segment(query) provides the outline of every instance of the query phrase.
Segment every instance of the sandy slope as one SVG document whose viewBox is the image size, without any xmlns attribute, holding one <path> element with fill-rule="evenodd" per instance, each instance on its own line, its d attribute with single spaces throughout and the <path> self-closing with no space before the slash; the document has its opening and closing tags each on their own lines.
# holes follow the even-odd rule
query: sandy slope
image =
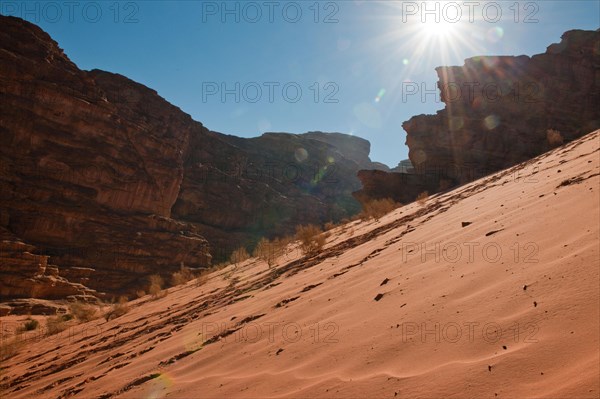
<svg viewBox="0 0 600 399">
<path fill-rule="evenodd" d="M 4 364 L 0 380 L 4 394 L 12 398 L 55 397 L 191 398 L 322 397 L 413 397 L 432 398 L 599 397 L 599 329 L 600 130 L 577 141 L 518 166 L 477 181 L 446 194 L 430 197 L 423 206 L 415 203 L 402 207 L 378 221 L 352 223 L 334 230 L 324 251 L 314 258 L 304 258 L 292 247 L 272 271 L 263 263 L 249 259 L 229 277 L 230 267 L 215 273 L 200 287 L 193 282 L 169 290 L 168 297 L 152 301 L 146 297 L 131 303 L 132 311 L 113 321 L 95 320 L 54 337 L 36 339 Z"/>
</svg>

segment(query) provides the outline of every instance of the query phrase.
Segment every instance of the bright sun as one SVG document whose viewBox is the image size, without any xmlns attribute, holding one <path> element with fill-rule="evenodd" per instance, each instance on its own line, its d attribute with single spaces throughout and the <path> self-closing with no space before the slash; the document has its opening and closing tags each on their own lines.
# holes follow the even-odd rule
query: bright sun
<svg viewBox="0 0 600 399">
<path fill-rule="evenodd" d="M 432 20 L 422 24 L 422 30 L 424 34 L 430 38 L 446 39 L 454 33 L 455 28 L 455 24 L 443 21 L 437 22 Z"/>
</svg>

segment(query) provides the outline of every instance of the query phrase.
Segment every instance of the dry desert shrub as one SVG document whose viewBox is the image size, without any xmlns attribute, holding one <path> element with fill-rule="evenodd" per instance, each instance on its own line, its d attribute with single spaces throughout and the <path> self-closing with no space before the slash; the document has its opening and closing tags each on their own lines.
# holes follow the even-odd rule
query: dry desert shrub
<svg viewBox="0 0 600 399">
<path fill-rule="evenodd" d="M 385 198 L 383 199 L 377 199 L 371 200 L 363 204 L 363 209 L 361 213 L 361 219 L 368 219 L 373 218 L 377 220 L 381 217 L 389 213 L 395 209 L 401 206 L 401 204 L 396 202 L 390 198 Z"/>
<path fill-rule="evenodd" d="M 112 319 L 117 318 L 129 312 L 130 308 L 127 302 L 127 297 L 120 297 L 118 303 L 111 306 L 111 308 L 104 314 L 104 318 L 108 321 Z"/>
<path fill-rule="evenodd" d="M 429 196 L 429 193 L 426 191 L 424 191 L 417 196 L 416 200 L 419 205 L 424 206 Z"/>
<path fill-rule="evenodd" d="M 62 332 L 68 328 L 67 321 L 71 319 L 73 315 L 59 315 L 50 317 L 46 321 L 46 327 L 48 335 L 53 335 Z"/>
<path fill-rule="evenodd" d="M 253 252 L 253 256 L 265 261 L 268 265 L 270 267 L 275 263 L 276 259 L 284 254 L 289 241 L 287 238 L 270 240 L 262 238 L 258 243 Z"/>
<path fill-rule="evenodd" d="M 171 282 L 172 286 L 175 286 L 183 284 L 195 278 L 193 271 L 189 268 L 182 265 L 181 265 L 179 271 L 174 272 L 172 276 L 171 277 Z"/>
<path fill-rule="evenodd" d="M 563 138 L 561 134 L 558 130 L 550 129 L 548 129 L 546 133 L 547 142 L 551 145 L 549 146 L 555 147 L 559 146 L 563 144 Z"/>
<path fill-rule="evenodd" d="M 233 252 L 230 257 L 230 262 L 237 265 L 238 264 L 250 258 L 250 256 L 245 247 L 240 247 L 233 251 Z"/>
<path fill-rule="evenodd" d="M 300 247 L 302 251 L 305 255 L 314 255 L 318 253 L 323 247 L 325 243 L 326 238 L 322 230 L 318 226 L 312 225 L 306 225 L 297 227 L 296 232 L 296 237 L 300 242 Z"/>
<path fill-rule="evenodd" d="M 87 322 L 98 318 L 97 313 L 98 310 L 97 307 L 89 304 L 79 302 L 75 302 L 69 305 L 70 313 L 74 316 L 80 321 Z"/>
<path fill-rule="evenodd" d="M 155 299 L 164 297 L 167 293 L 161 289 L 164 287 L 164 279 L 159 275 L 154 275 L 149 276 L 149 284 L 148 293 Z"/>
<path fill-rule="evenodd" d="M 39 322 L 38 321 L 34 319 L 28 318 L 24 324 L 22 328 L 22 331 L 32 331 L 38 328 L 39 324 Z"/>
</svg>

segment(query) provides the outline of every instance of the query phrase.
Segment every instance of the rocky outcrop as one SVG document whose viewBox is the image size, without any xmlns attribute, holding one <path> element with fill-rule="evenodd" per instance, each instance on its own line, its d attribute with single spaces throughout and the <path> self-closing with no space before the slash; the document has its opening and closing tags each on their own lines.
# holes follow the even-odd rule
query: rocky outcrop
<svg viewBox="0 0 600 399">
<path fill-rule="evenodd" d="M 559 131 L 565 142 L 570 141 L 600 127 L 600 31 L 571 30 L 565 33 L 560 43 L 549 46 L 545 54 L 512 57 L 508 56 L 469 58 L 462 67 L 440 67 L 436 69 L 439 78 L 438 87 L 446 107 L 435 115 L 418 115 L 404 123 L 410 160 L 415 167 L 416 176 L 402 177 L 391 175 L 386 178 L 378 173 L 360 172 L 365 188 L 358 197 L 371 197 L 386 196 L 409 199 L 418 191 L 413 185 L 428 186 L 430 190 L 437 190 L 442 180 L 455 184 L 463 183 L 534 157 L 553 147 L 546 137 L 549 129 Z M 386 186 L 394 188 L 386 191 Z"/>
<path fill-rule="evenodd" d="M 12 236 L 1 243 L 6 250 L 0 271 L 0 299 L 31 297 L 52 298 L 73 295 L 131 293 L 147 284 L 147 275 L 161 274 L 167 277 L 182 265 L 200 269 L 229 255 L 239 245 L 250 247 L 260 236 L 290 233 L 299 223 L 320 223 L 350 216 L 360 209 L 351 193 L 361 187 L 356 172 L 361 168 L 378 167 L 369 161 L 369 142 L 342 134 L 331 135 L 317 132 L 302 135 L 271 133 L 248 140 L 211 131 L 150 89 L 123 76 L 98 70 L 80 71 L 50 37 L 38 27 L 20 19 L 0 16 L 0 151 L 0 227 Z"/>
</svg>

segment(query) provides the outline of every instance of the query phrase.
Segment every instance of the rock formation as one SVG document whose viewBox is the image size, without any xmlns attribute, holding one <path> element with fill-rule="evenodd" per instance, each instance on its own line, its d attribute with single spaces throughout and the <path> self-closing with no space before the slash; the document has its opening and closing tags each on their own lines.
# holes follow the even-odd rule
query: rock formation
<svg viewBox="0 0 600 399">
<path fill-rule="evenodd" d="M 301 135 L 272 133 L 248 140 L 211 131 L 150 89 L 123 76 L 98 70 L 80 71 L 51 38 L 37 26 L 17 18 L 0 16 L 0 177 L 0 263 L 0 300 L 29 297 L 46 298 L 131 293 L 147 284 L 146 276 L 157 273 L 167 277 L 182 265 L 198 269 L 229 255 L 238 245 L 250 247 L 263 235 L 290 234 L 299 223 L 320 223 L 350 216 L 361 208 L 351 193 L 361 187 L 356 174 L 359 169 L 380 167 L 369 160 L 369 142 L 342 134 L 331 135 L 318 132 Z"/>
<path fill-rule="evenodd" d="M 369 198 L 390 197 L 406 202 L 414 199 L 421 189 L 438 190 L 441 181 L 447 181 L 442 185 L 463 183 L 534 157 L 553 147 L 546 136 L 549 129 L 559 131 L 565 143 L 600 127 L 600 31 L 571 30 L 563 34 L 561 42 L 548 47 L 546 53 L 532 56 L 506 56 L 476 57 L 467 59 L 462 67 L 437 67 L 438 87 L 446 107 L 435 115 L 418 115 L 404 123 L 410 160 L 415 167 L 416 176 L 399 176 L 372 171 L 361 171 L 359 176 L 365 188 L 356 195 L 363 200 Z"/>
</svg>

